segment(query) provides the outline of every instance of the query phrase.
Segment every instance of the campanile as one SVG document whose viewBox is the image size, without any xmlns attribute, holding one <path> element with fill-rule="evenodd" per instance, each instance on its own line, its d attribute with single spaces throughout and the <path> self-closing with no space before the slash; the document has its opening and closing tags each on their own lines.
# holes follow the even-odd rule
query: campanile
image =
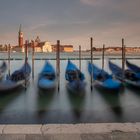
<svg viewBox="0 0 140 140">
<path fill-rule="evenodd" d="M 18 39 L 19 47 L 22 48 L 23 46 L 23 33 L 21 29 L 21 23 L 19 29 Z"/>
</svg>

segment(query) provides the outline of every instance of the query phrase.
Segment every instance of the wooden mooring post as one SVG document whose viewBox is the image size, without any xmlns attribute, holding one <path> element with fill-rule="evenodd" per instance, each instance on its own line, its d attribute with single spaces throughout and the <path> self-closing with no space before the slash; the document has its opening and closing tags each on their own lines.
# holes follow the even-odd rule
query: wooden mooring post
<svg viewBox="0 0 140 140">
<path fill-rule="evenodd" d="M 90 40 L 90 44 L 91 56 L 91 66 L 93 63 L 93 38 L 91 36 Z M 91 92 L 93 89 L 93 68 L 92 66 L 91 75 Z"/>
<path fill-rule="evenodd" d="M 122 38 L 122 75 L 123 83 L 125 80 L 125 51 L 124 38 Z"/>
<path fill-rule="evenodd" d="M 32 47 L 32 78 L 34 81 L 34 62 L 35 56 L 34 58 L 35 52 L 34 53 L 35 49 L 34 51 L 35 48 L 35 43 L 32 39 L 31 43 Z"/>
<path fill-rule="evenodd" d="M 105 49 L 105 44 L 103 44 L 102 57 L 102 70 L 104 70 L 104 61 Z"/>
<path fill-rule="evenodd" d="M 58 88 L 58 93 L 60 89 L 60 40 L 57 40 L 57 44 L 56 55 L 56 72 L 57 76 Z"/>
<path fill-rule="evenodd" d="M 81 46 L 79 44 L 79 69 L 81 72 Z"/>
<path fill-rule="evenodd" d="M 11 45 L 9 43 L 8 48 L 8 74 L 10 77 L 10 65 L 11 53 Z"/>
<path fill-rule="evenodd" d="M 25 42 L 25 90 L 27 88 L 27 84 L 26 73 L 27 69 L 28 57 L 28 49 L 29 41 L 27 39 Z"/>
</svg>

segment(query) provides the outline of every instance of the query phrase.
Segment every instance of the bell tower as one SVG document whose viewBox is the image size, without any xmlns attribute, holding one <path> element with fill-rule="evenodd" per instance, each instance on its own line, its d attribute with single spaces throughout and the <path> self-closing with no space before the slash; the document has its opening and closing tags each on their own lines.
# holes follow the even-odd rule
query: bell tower
<svg viewBox="0 0 140 140">
<path fill-rule="evenodd" d="M 20 24 L 18 36 L 18 43 L 20 48 L 24 47 L 23 46 L 23 33 L 21 29 L 21 24 Z"/>
</svg>

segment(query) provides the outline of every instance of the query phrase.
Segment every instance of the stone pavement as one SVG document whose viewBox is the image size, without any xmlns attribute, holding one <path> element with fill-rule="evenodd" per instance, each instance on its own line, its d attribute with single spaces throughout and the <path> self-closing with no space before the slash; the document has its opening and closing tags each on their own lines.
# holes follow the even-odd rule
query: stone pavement
<svg viewBox="0 0 140 140">
<path fill-rule="evenodd" d="M 95 124 L 55 124 L 35 125 L 0 125 L 0 140 L 140 140 L 140 123 L 97 123 Z"/>
</svg>

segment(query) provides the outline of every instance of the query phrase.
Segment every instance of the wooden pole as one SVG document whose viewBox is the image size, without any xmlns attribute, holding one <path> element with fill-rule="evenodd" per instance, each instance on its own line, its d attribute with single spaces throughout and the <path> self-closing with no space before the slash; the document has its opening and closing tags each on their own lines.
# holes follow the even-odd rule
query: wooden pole
<svg viewBox="0 0 140 140">
<path fill-rule="evenodd" d="M 26 40 L 25 45 L 25 64 L 27 64 L 28 58 L 28 48 L 29 42 L 30 41 Z"/>
<path fill-rule="evenodd" d="M 34 53 L 35 43 L 32 39 L 31 43 L 32 45 L 32 79 L 34 79 Z"/>
<path fill-rule="evenodd" d="M 105 44 L 103 44 L 103 48 L 102 57 L 102 70 L 104 70 L 104 56 L 105 48 Z"/>
<path fill-rule="evenodd" d="M 10 57 L 11 51 L 11 47 L 9 43 L 8 50 L 8 74 L 10 77 L 10 63 L 11 55 Z"/>
<path fill-rule="evenodd" d="M 81 46 L 79 44 L 79 69 L 81 72 Z"/>
<path fill-rule="evenodd" d="M 57 40 L 57 44 L 56 53 L 56 71 L 58 83 L 58 92 L 59 90 L 60 86 L 59 88 L 60 84 L 60 40 Z"/>
<path fill-rule="evenodd" d="M 91 53 L 91 65 L 93 65 L 93 38 L 91 36 L 90 41 Z M 91 77 L 91 92 L 93 88 L 93 68 L 92 66 Z"/>
<path fill-rule="evenodd" d="M 125 50 L 124 39 L 122 37 L 122 79 L 124 83 L 125 75 Z"/>
<path fill-rule="evenodd" d="M 26 71 L 27 68 L 26 68 L 28 60 L 28 49 L 29 41 L 27 39 L 25 42 L 25 90 L 27 86 Z"/>
</svg>

